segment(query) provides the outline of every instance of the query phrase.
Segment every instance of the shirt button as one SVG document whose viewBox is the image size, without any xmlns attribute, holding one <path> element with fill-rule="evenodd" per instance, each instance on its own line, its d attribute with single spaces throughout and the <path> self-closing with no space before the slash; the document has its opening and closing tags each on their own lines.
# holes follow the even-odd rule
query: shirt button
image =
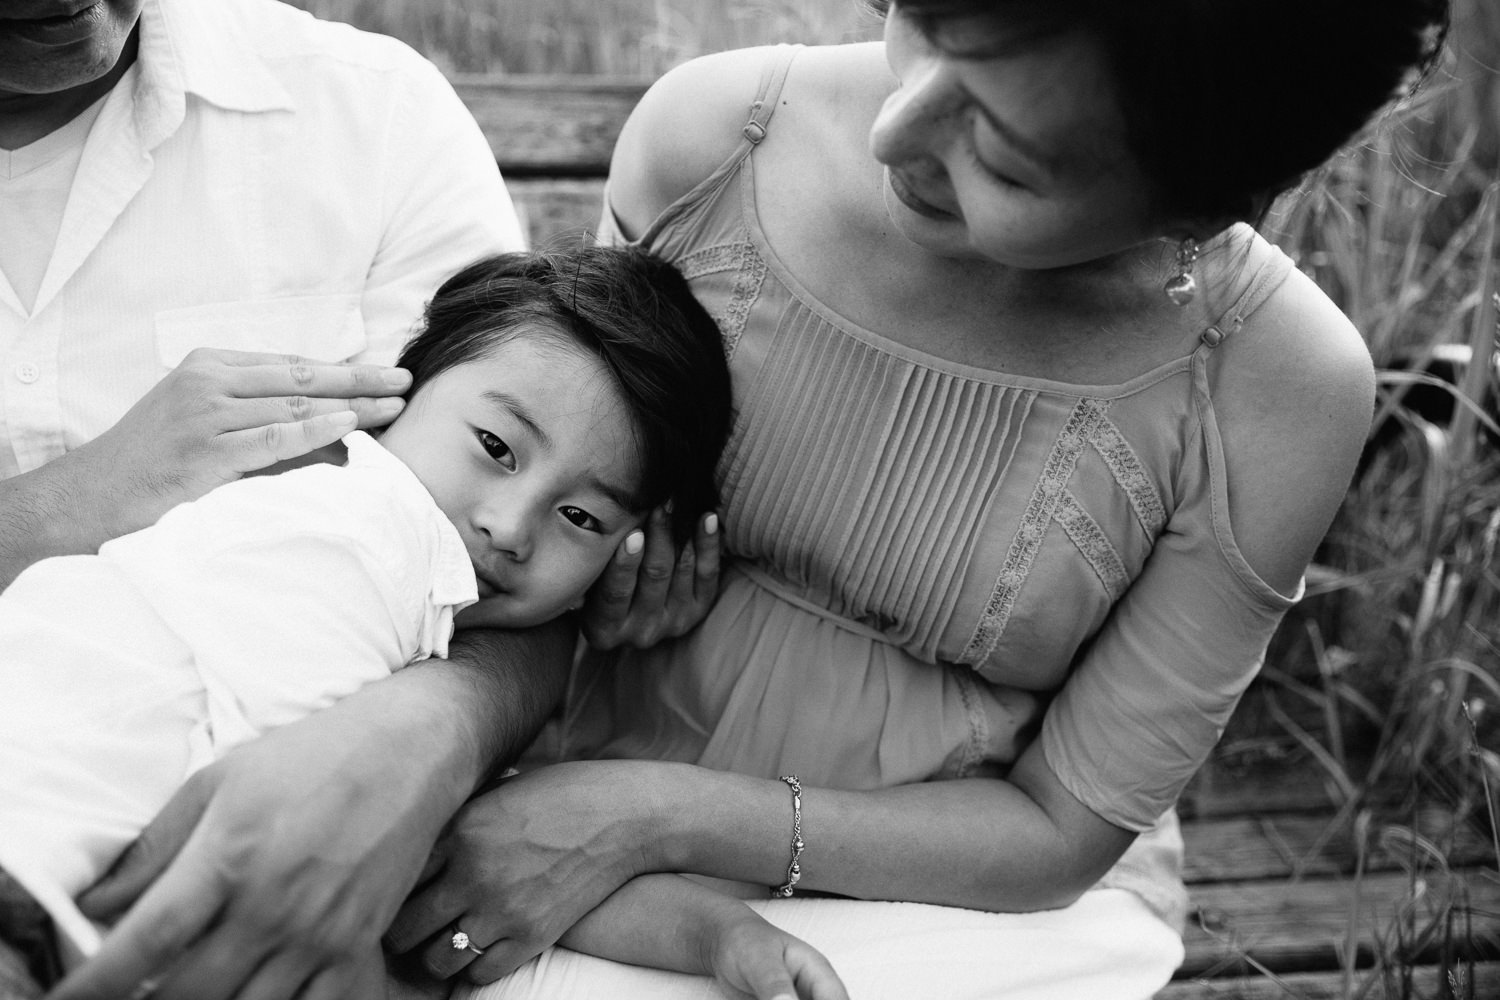
<svg viewBox="0 0 1500 1000">
<path fill-rule="evenodd" d="M 16 365 L 14 372 L 15 377 L 21 382 L 25 384 L 31 384 L 36 382 L 40 377 L 41 373 L 39 367 L 35 364 L 27 362 Z"/>
</svg>

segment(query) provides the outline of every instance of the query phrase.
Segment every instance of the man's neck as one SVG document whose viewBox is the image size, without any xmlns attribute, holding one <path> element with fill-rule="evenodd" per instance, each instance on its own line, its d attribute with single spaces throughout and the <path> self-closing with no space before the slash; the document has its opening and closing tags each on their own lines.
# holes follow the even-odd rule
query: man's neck
<svg viewBox="0 0 1500 1000">
<path fill-rule="evenodd" d="M 137 52 L 137 33 L 132 33 L 118 60 L 108 73 L 93 81 L 55 93 L 41 94 L 0 94 L 0 150 L 15 150 L 31 144 L 63 127 L 111 90 L 135 61 Z"/>
</svg>

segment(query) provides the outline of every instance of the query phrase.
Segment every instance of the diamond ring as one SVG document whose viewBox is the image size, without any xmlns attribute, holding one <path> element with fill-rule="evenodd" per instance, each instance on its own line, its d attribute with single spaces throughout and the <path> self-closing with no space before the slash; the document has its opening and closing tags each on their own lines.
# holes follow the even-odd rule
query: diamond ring
<svg viewBox="0 0 1500 1000">
<path fill-rule="evenodd" d="M 455 929 L 450 939 L 451 946 L 454 950 L 471 952 L 477 956 L 484 954 L 484 950 L 472 943 L 469 935 L 464 931 Z"/>
</svg>

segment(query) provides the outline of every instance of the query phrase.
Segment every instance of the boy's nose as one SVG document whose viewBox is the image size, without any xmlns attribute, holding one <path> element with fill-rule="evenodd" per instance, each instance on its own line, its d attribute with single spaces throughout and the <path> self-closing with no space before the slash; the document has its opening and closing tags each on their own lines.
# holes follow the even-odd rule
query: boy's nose
<svg viewBox="0 0 1500 1000">
<path fill-rule="evenodd" d="M 533 533 L 529 514 L 515 505 L 495 503 L 483 508 L 476 519 L 476 526 L 485 537 L 491 547 L 503 553 L 514 561 L 523 562 L 531 556 L 533 547 Z"/>
</svg>

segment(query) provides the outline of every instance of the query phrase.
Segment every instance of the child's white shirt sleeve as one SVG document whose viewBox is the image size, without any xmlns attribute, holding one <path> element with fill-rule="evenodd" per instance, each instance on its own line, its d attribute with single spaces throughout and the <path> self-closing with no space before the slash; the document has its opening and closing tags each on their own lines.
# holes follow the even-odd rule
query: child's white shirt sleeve
<svg viewBox="0 0 1500 1000">
<path fill-rule="evenodd" d="M 191 648 L 208 694 L 213 756 L 265 730 L 292 722 L 419 658 L 446 654 L 454 612 L 477 598 L 474 576 L 460 537 L 410 471 L 365 434 L 349 436 L 350 462 L 346 467 L 315 466 L 276 476 L 234 482 L 168 513 L 154 528 L 107 543 L 99 554 L 118 564 Z"/>
</svg>

